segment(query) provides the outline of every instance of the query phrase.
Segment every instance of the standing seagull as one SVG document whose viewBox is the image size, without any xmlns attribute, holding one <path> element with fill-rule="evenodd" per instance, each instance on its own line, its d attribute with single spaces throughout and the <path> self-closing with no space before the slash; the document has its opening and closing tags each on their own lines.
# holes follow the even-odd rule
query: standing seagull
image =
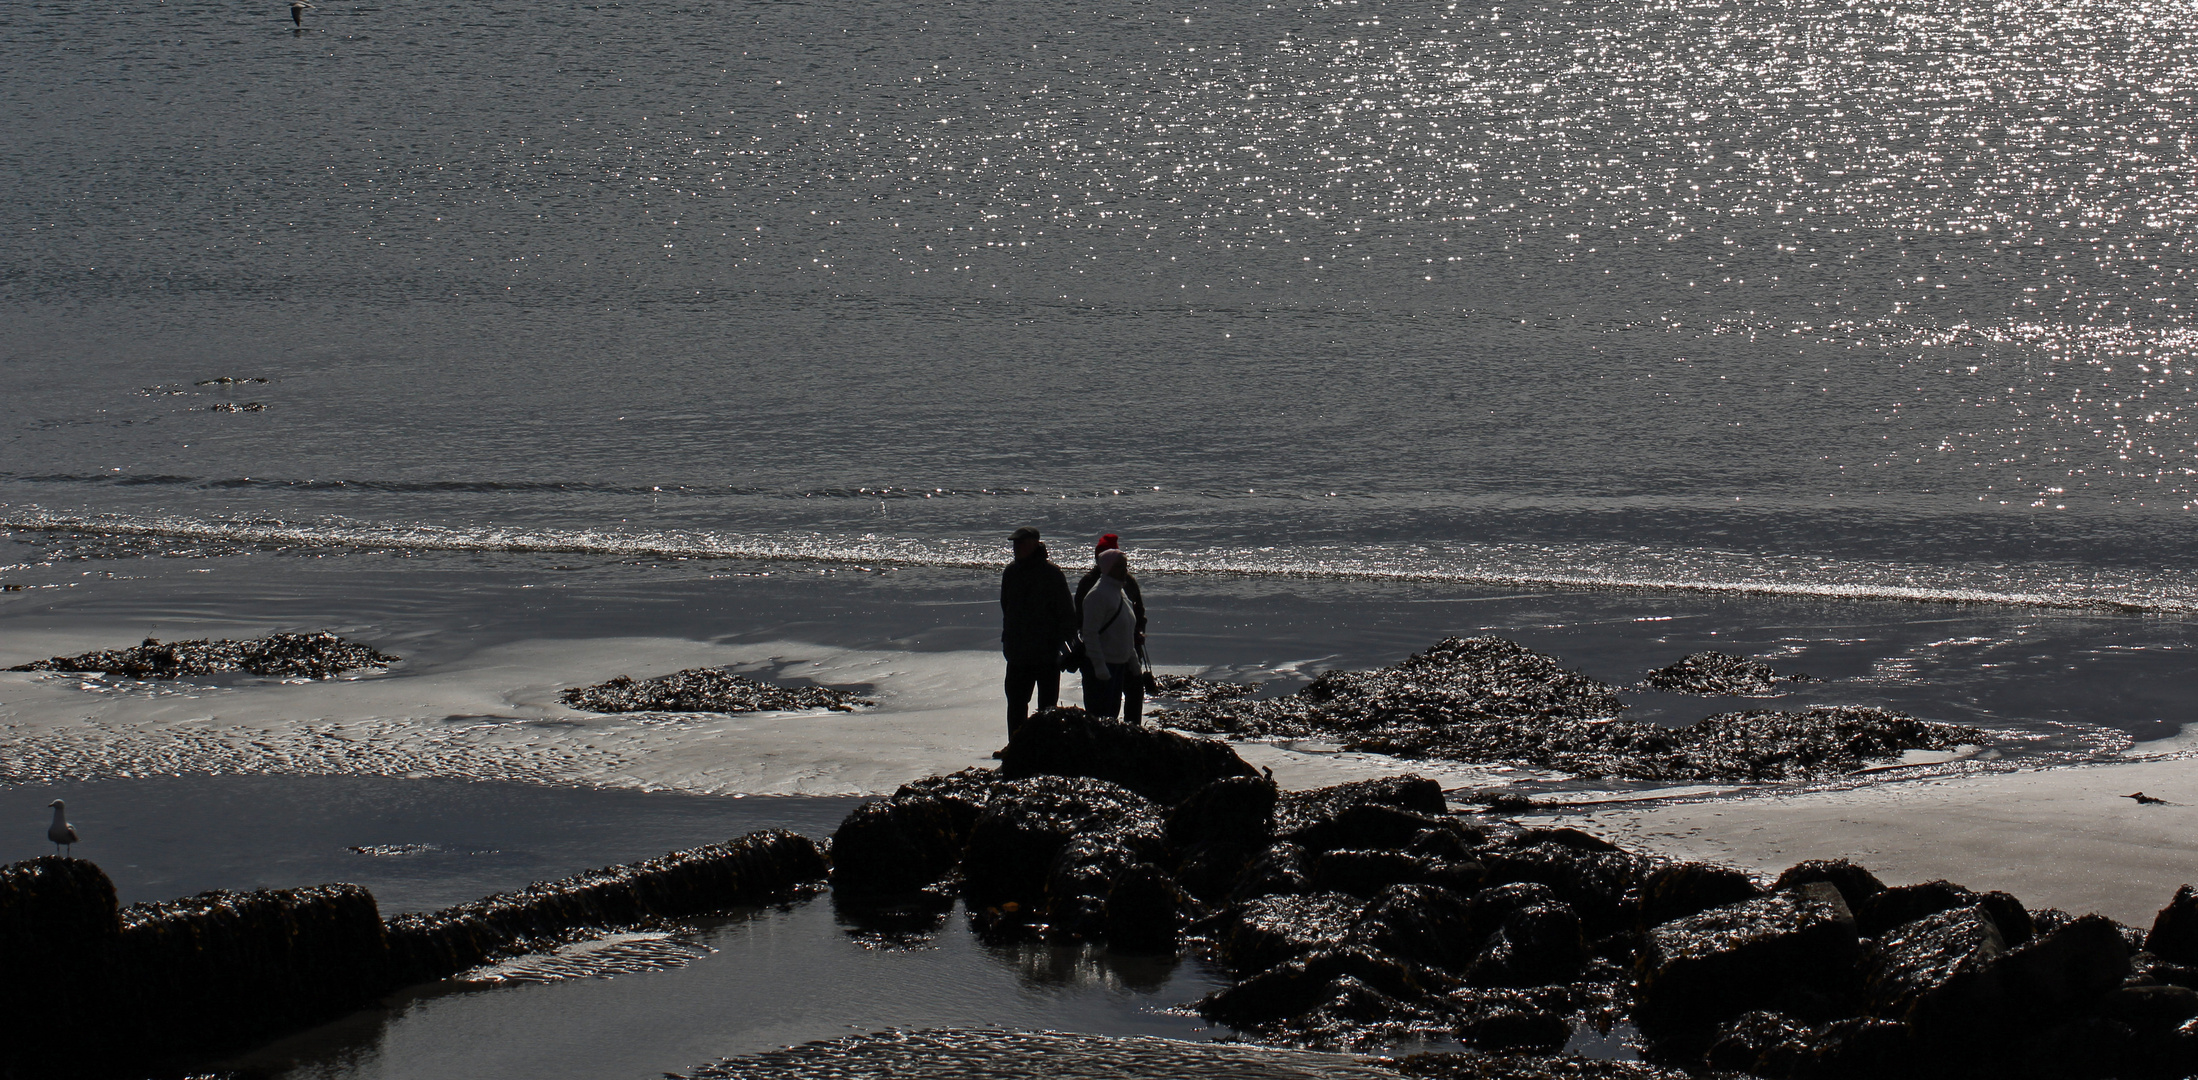
<svg viewBox="0 0 2198 1080">
<path fill-rule="evenodd" d="M 62 854 L 61 849 L 64 845 L 72 846 L 79 839 L 76 830 L 66 821 L 64 803 L 60 800 L 56 800 L 49 804 L 54 811 L 53 821 L 48 830 L 48 838 L 57 846 L 56 854 Z"/>
<path fill-rule="evenodd" d="M 302 12 L 309 9 L 315 9 L 315 5 L 304 0 L 293 0 L 290 4 L 290 11 L 295 25 L 302 28 Z"/>
</svg>

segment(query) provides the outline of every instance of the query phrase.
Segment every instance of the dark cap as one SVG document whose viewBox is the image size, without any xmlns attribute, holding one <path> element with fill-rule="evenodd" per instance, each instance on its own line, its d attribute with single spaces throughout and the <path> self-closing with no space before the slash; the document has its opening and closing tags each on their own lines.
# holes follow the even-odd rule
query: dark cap
<svg viewBox="0 0 2198 1080">
<path fill-rule="evenodd" d="M 1029 526 L 1023 526 L 1014 531 L 1011 535 L 1011 542 L 1016 543 L 1027 541 L 1036 541 L 1041 538 L 1039 530 Z"/>
</svg>

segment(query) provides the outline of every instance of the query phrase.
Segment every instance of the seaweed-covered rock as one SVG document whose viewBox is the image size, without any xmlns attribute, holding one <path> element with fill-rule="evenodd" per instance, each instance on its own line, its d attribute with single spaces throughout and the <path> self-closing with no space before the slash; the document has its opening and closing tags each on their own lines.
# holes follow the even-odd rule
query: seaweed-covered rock
<svg viewBox="0 0 2198 1080">
<path fill-rule="evenodd" d="M 1349 829 L 1338 829 L 1334 823 L 1345 814 L 1359 808 L 1386 807 L 1404 810 L 1431 818 L 1443 817 L 1448 810 L 1439 784 L 1411 774 L 1352 782 L 1308 791 L 1283 793 L 1275 809 L 1275 834 L 1295 843 L 1348 838 Z"/>
<path fill-rule="evenodd" d="M 1111 827 L 1069 837 L 1053 859 L 1046 879 L 1043 906 L 1033 913 L 1041 915 L 1049 937 L 1057 941 L 1091 940 L 1108 935 L 1110 895 L 1117 884 L 1134 871 L 1140 873 L 1159 855 L 1160 845 L 1151 831 L 1134 827 Z"/>
<path fill-rule="evenodd" d="M 1393 851 L 1366 851 L 1345 849 L 1323 853 L 1314 860 L 1311 870 L 1311 887 L 1318 890 L 1342 892 L 1369 899 L 1395 885 L 1410 883 L 1436 884 L 1465 894 L 1477 889 L 1485 879 L 1485 870 L 1477 863 L 1452 864 Z"/>
<path fill-rule="evenodd" d="M 1110 950 L 1131 953 L 1171 953 L 1175 950 L 1189 900 L 1170 878 L 1151 863 L 1138 863 L 1113 879 L 1106 895 L 1104 931 Z"/>
<path fill-rule="evenodd" d="M 1765 890 L 1753 877 L 1737 869 L 1698 862 L 1687 862 L 1660 867 L 1647 874 L 1639 888 L 1637 927 L 1643 930 L 1713 908 L 1746 902 L 1764 894 Z"/>
<path fill-rule="evenodd" d="M 1224 962 L 1241 973 L 1254 973 L 1309 954 L 1340 948 L 1352 934 L 1367 903 L 1361 899 L 1338 893 L 1271 895 L 1247 901 L 1227 913 L 1218 934 L 1218 949 Z"/>
<path fill-rule="evenodd" d="M 1480 839 L 1480 835 L 1447 814 L 1430 814 L 1382 804 L 1365 804 L 1343 808 L 1332 817 L 1294 830 L 1289 835 L 1292 840 L 1314 851 L 1341 849 L 1399 851 L 1413 844 L 1428 832 L 1448 833 L 1457 839 L 1459 848 L 1464 851 L 1467 838 Z"/>
<path fill-rule="evenodd" d="M 2145 943 L 2146 950 L 2173 963 L 2189 966 L 2198 966 L 2198 890 L 2185 883 L 2176 892 L 2167 906 L 2158 911 Z"/>
<path fill-rule="evenodd" d="M 1662 1029 L 1667 1036 L 1702 1029 L 1750 1011 L 1773 1011 L 1808 1019 L 1849 1015 L 1858 989 L 1854 972 L 1860 946 L 1853 916 L 1837 889 L 1818 881 L 1735 905 L 1712 909 L 1649 930 L 1635 966 L 1641 1019 L 1645 1027 Z"/>
<path fill-rule="evenodd" d="M 1297 844 L 1275 843 L 1257 855 L 1230 894 L 1233 899 L 1243 901 L 1271 895 L 1301 893 L 1310 889 L 1309 853 Z"/>
<path fill-rule="evenodd" d="M 1766 663 L 1712 651 L 1690 654 L 1672 665 L 1649 672 L 1641 684 L 1647 689 L 1709 696 L 1737 696 L 1770 697 L 1779 695 L 1781 683 L 1807 681 L 1810 677 L 1800 674 L 1780 676 Z"/>
<path fill-rule="evenodd" d="M 1043 911 L 1047 882 L 1057 855 L 1075 837 L 1111 832 L 1139 832 L 1157 846 L 1161 825 L 1159 808 L 1138 794 L 1112 782 L 1082 777 L 1042 776 L 1001 783 L 972 828 L 962 868 L 965 894 L 974 908 L 993 908 L 1036 915 Z"/>
<path fill-rule="evenodd" d="M 1204 784 L 1168 811 L 1165 823 L 1165 838 L 1170 845 L 1181 849 L 1204 843 L 1227 843 L 1254 850 L 1265 848 L 1272 836 L 1274 812 L 1280 793 L 1272 780 L 1250 776 L 1230 776 Z"/>
<path fill-rule="evenodd" d="M 832 836 L 832 878 L 836 900 L 895 899 L 925 890 L 949 875 L 961 859 L 977 814 L 968 806 L 922 792 L 906 792 L 859 806 L 843 820 Z"/>
<path fill-rule="evenodd" d="M 1710 1069 L 1770 1077 L 1789 1077 L 1799 1071 L 1803 1062 L 1814 1057 L 1814 1031 L 1811 1026 L 1775 1012 L 1756 1011 L 1743 1014 L 1719 1026 L 1704 1057 Z"/>
<path fill-rule="evenodd" d="M 302 634 L 286 633 L 250 640 L 199 640 L 165 643 L 149 637 L 139 646 L 36 661 L 14 667 L 14 671 L 98 672 L 147 679 L 166 679 L 240 673 L 277 678 L 328 678 L 353 670 L 386 666 L 400 659 L 326 632 Z"/>
<path fill-rule="evenodd" d="M 728 842 L 679 851 L 641 862 L 601 869 L 429 913 L 402 914 L 387 921 L 393 968 L 407 981 L 439 980 L 498 956 L 568 940 L 576 930 L 621 928 L 759 903 L 826 876 L 825 857 L 812 840 L 785 830 L 762 830 Z"/>
<path fill-rule="evenodd" d="M 1835 886 L 1851 912 L 1885 889 L 1884 884 L 1865 868 L 1847 859 L 1805 860 L 1783 871 L 1773 884 L 1773 890 L 1789 890 L 1808 883 L 1823 882 Z"/>
<path fill-rule="evenodd" d="M 718 668 L 693 668 L 638 682 L 625 674 L 594 686 L 566 689 L 558 699 L 568 707 L 601 713 L 655 712 L 707 712 L 734 713 L 815 710 L 848 711 L 875 703 L 848 691 L 820 686 L 788 687 L 765 683 Z"/>
<path fill-rule="evenodd" d="M 1505 917 L 1493 941 L 1466 974 L 1469 982 L 1482 986 L 1537 986 L 1568 982 L 1577 975 L 1588 954 L 1580 918 L 1570 906 L 1559 902 L 1533 904 L 1512 910 Z"/>
<path fill-rule="evenodd" d="M 1260 774 L 1223 742 L 1185 736 L 1174 732 L 1091 716 L 1075 706 L 1048 710 L 1022 722 L 1001 754 L 1000 776 L 1011 780 L 1043 775 L 1093 778 L 1112 782 L 1155 801 L 1173 805 L 1214 781 L 1232 777 L 1257 778 Z"/>
<path fill-rule="evenodd" d="M 1904 925 L 1950 909 L 1978 905 L 1982 899 L 1971 890 L 1947 881 L 1941 880 L 1906 886 L 1888 887 L 1866 898 L 1858 905 L 1853 905 L 1859 930 L 1864 936 L 1876 938 Z"/>
<path fill-rule="evenodd" d="M 1348 935 L 1348 942 L 1353 946 L 1462 974 L 1474 961 L 1482 942 L 1471 933 L 1466 901 L 1451 889 L 1422 884 L 1399 884 L 1384 891 L 1366 906 Z"/>
<path fill-rule="evenodd" d="M 1631 927 L 1635 906 L 1628 897 L 1650 865 L 1646 859 L 1620 850 L 1602 840 L 1571 829 L 1527 830 L 1503 844 L 1484 847 L 1478 853 L 1492 883 L 1537 882 L 1545 885 L 1576 911 L 1590 934 L 1597 937 Z"/>
<path fill-rule="evenodd" d="M 1984 971 L 2006 954 L 2007 948 L 1997 926 L 1982 909 L 1972 904 L 1943 909 L 1898 926 L 1893 934 L 1883 939 L 1867 978 L 1867 991 L 1872 1011 L 1881 1017 L 1908 1022 L 1919 1018 L 1929 1023 L 1935 1016 L 1970 1008 L 1976 982 Z"/>
<path fill-rule="evenodd" d="M 1189 730 L 1239 737 L 1320 737 L 1340 740 L 1346 749 L 1406 757 L 1486 763 L 1514 762 L 1586 775 L 1658 780 L 1764 781 L 1805 778 L 1846 772 L 1912 749 L 1945 749 L 1984 738 L 1977 729 L 1930 722 L 1876 708 L 1821 707 L 1792 712 L 1755 711 L 1721 714 L 1681 729 L 1624 720 L 1613 687 L 1559 667 L 1554 660 L 1497 638 L 1451 639 L 1391 667 L 1368 672 L 1330 672 L 1288 697 L 1208 702 L 1165 715 L 1166 723 Z"/>
<path fill-rule="evenodd" d="M 1430 979 L 1431 973 L 1403 960 L 1347 948 L 1316 953 L 1268 968 L 1235 985 L 1210 994 L 1198 1004 L 1201 1015 L 1242 1029 L 1275 1031 L 1279 1025 L 1310 1034 L 1384 1023 L 1407 1027 L 1427 1019 L 1435 996 L 1450 986 Z"/>
</svg>

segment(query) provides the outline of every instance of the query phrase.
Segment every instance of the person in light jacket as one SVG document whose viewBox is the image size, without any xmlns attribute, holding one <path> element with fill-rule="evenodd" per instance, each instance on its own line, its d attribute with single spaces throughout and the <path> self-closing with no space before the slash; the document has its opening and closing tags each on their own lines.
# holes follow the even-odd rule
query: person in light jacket
<svg viewBox="0 0 2198 1080">
<path fill-rule="evenodd" d="M 1136 676 L 1136 617 L 1124 588 L 1129 576 L 1127 558 L 1118 548 L 1100 551 L 1097 562 L 1100 578 L 1084 601 L 1082 613 L 1082 635 L 1089 664 L 1084 678 L 1091 681 L 1087 708 L 1092 714 L 1113 719 L 1119 714 L 1127 682 Z"/>
<path fill-rule="evenodd" d="M 1140 587 L 1133 573 L 1123 580 L 1123 587 L 1136 617 L 1136 647 L 1140 662 L 1145 658 L 1145 641 L 1148 619 Z M 1133 723 L 1141 723 L 1144 703 L 1144 687 L 1141 672 L 1133 675 L 1122 689 L 1121 718 Z M 1096 565 L 1082 575 L 1075 592 L 1079 624 L 1085 598 L 1103 576 Z M 1095 560 L 1098 553 L 1111 549 L 1120 549 L 1119 536 L 1112 532 L 1100 537 L 1095 546 Z M 1096 705 L 1090 694 L 1097 689 L 1094 680 L 1086 680 L 1086 711 L 1095 711 Z"/>
</svg>

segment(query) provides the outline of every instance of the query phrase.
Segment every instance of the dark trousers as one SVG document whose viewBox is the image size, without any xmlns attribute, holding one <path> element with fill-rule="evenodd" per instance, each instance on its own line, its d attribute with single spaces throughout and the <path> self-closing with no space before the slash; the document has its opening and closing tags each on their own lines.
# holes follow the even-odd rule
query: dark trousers
<svg viewBox="0 0 2198 1080">
<path fill-rule="evenodd" d="M 1116 718 L 1127 702 L 1132 710 L 1127 718 L 1133 723 L 1141 720 L 1142 698 L 1141 680 L 1133 663 L 1105 664 L 1094 661 L 1085 669 L 1084 682 L 1087 712 L 1097 717 Z"/>
<path fill-rule="evenodd" d="M 1047 657 L 1043 659 L 1008 659 L 1005 680 L 1008 731 L 1011 739 L 1023 720 L 1027 717 L 1033 690 L 1036 689 L 1039 712 L 1054 708 L 1058 702 L 1061 672 L 1057 658 Z"/>
</svg>

